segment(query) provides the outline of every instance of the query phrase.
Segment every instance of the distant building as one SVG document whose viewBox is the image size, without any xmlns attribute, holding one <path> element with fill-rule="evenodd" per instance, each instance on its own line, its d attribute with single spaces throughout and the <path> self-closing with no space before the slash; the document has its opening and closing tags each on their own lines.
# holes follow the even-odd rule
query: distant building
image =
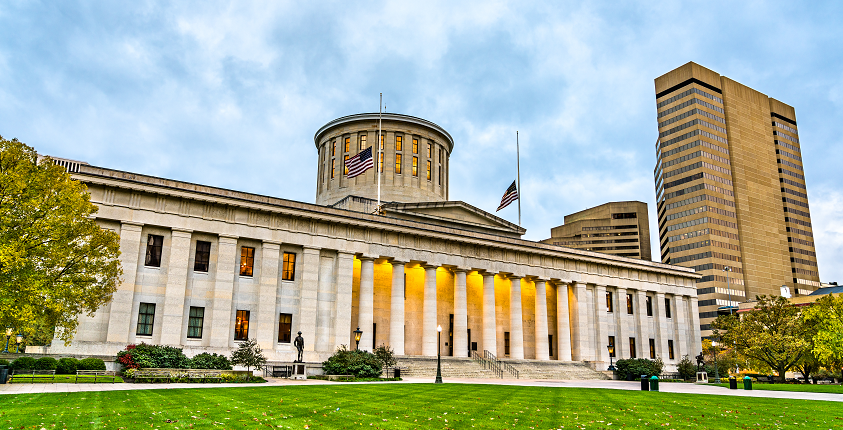
<svg viewBox="0 0 843 430">
<path fill-rule="evenodd" d="M 551 229 L 551 238 L 541 241 L 544 243 L 597 252 L 619 256 L 651 260 L 648 213 L 646 203 L 635 201 L 611 202 L 575 213 L 564 217 L 564 224 Z"/>
<path fill-rule="evenodd" d="M 708 335 L 709 324 L 718 314 L 758 295 L 780 295 L 783 284 L 798 295 L 807 295 L 820 286 L 796 117 L 794 108 L 724 76 L 691 62 L 655 79 L 655 91 L 659 137 L 656 146 L 655 186 L 662 262 L 693 268 L 704 276 L 697 282 L 702 335 Z"/>
</svg>

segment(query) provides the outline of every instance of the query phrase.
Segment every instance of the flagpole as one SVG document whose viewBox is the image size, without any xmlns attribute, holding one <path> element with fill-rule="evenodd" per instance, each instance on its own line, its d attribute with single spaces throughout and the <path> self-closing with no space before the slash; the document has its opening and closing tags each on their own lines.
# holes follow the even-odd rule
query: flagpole
<svg viewBox="0 0 843 430">
<path fill-rule="evenodd" d="M 378 154 L 377 159 L 375 164 L 378 181 L 377 208 L 378 212 L 380 212 L 381 200 L 381 159 L 382 155 L 381 150 L 381 139 L 383 139 L 382 134 L 381 128 L 382 122 L 382 93 L 380 93 L 379 116 L 378 131 L 378 135 L 376 138 L 376 143 L 378 146 Z"/>
<path fill-rule="evenodd" d="M 518 182 L 517 186 L 518 198 L 518 212 L 519 226 L 521 226 L 521 206 L 520 201 L 521 203 L 522 190 L 520 184 L 520 148 L 518 135 L 518 131 L 516 131 L 517 156 L 517 178 Z"/>
</svg>

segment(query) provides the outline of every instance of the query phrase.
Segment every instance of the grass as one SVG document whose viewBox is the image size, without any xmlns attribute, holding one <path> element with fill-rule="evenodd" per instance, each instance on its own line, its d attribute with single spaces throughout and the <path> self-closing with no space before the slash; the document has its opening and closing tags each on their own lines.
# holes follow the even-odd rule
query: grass
<svg viewBox="0 0 843 430">
<path fill-rule="evenodd" d="M 55 378 L 51 375 L 35 375 L 34 379 L 28 376 L 24 379 L 16 379 L 11 383 L 26 383 L 24 384 L 34 383 L 94 383 L 95 379 L 94 376 L 84 375 L 80 376 L 72 375 L 55 375 Z M 111 383 L 111 377 L 103 376 L 96 376 L 96 383 Z M 116 383 L 120 383 L 125 382 L 119 377 L 114 377 Z"/>
<path fill-rule="evenodd" d="M 580 429 L 629 427 L 642 428 L 668 428 L 721 429 L 843 428 L 843 408 L 836 402 L 731 397 L 597 389 L 448 384 L 349 384 L 343 385 L 185 389 L 6 395 L 0 396 L 0 428 L 138 428 L 145 427 L 166 429 L 235 428 L 253 429 L 269 427 L 302 429 L 337 428 L 460 429 L 467 428 L 522 429 Z"/>
<path fill-rule="evenodd" d="M 800 392 L 831 393 L 838 393 L 843 394 L 843 386 L 839 385 L 824 385 L 802 384 L 781 384 L 753 383 L 752 388 L 754 390 L 781 391 Z M 712 383 L 711 385 L 728 388 L 728 383 L 714 384 Z M 738 383 L 738 389 L 743 390 L 743 382 L 739 380 Z"/>
</svg>

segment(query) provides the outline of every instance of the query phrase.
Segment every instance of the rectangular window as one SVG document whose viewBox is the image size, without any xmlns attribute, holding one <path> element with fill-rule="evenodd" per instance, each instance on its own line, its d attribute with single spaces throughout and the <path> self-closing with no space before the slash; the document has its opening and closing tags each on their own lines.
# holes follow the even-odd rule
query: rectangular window
<svg viewBox="0 0 843 430">
<path fill-rule="evenodd" d="M 332 142 L 331 155 L 332 157 L 335 156 L 336 148 L 336 140 L 335 140 L 333 141 Z"/>
<path fill-rule="evenodd" d="M 403 137 L 401 136 L 396 136 L 395 139 L 395 150 L 398 151 L 402 151 L 403 149 Z"/>
<path fill-rule="evenodd" d="M 668 351 L 669 359 L 673 360 L 675 357 L 674 358 L 674 353 L 673 340 L 668 340 Z"/>
<path fill-rule="evenodd" d="M 202 338 L 204 318 L 204 307 L 190 307 L 189 312 L 189 316 L 187 337 L 190 338 L 196 338 L 194 339 Z"/>
<path fill-rule="evenodd" d="M 372 336 L 373 342 L 372 347 L 373 351 L 377 346 L 376 347 L 377 337 L 377 325 L 378 324 L 374 323 L 372 325 Z"/>
<path fill-rule="evenodd" d="M 291 343 L 292 323 L 292 315 L 290 314 L 281 313 L 279 317 L 279 326 L 278 343 Z"/>
<path fill-rule="evenodd" d="M 194 271 L 199 272 L 209 272 L 209 262 L 211 243 L 204 241 L 197 241 L 196 244 L 195 260 L 194 267 Z"/>
<path fill-rule="evenodd" d="M 440 164 L 438 171 L 439 169 L 438 182 L 441 186 L 442 184 L 442 177 L 443 179 L 442 171 L 442 167 Z"/>
<path fill-rule="evenodd" d="M 613 302 L 612 293 L 610 292 L 606 292 L 606 298 L 607 312 L 612 313 L 613 311 Z"/>
<path fill-rule="evenodd" d="M 383 159 L 384 153 L 382 152 L 381 151 L 378 155 L 378 170 L 379 172 L 383 172 Z"/>
<path fill-rule="evenodd" d="M 504 332 L 504 354 L 509 356 L 510 352 L 510 332 Z"/>
<path fill-rule="evenodd" d="M 632 294 L 627 294 L 626 298 L 627 306 L 627 313 L 631 315 L 633 314 L 633 298 Z"/>
<path fill-rule="evenodd" d="M 670 299 L 665 297 L 664 301 L 665 307 L 666 318 L 672 318 L 671 303 Z"/>
<path fill-rule="evenodd" d="M 250 311 L 246 310 L 237 310 L 236 313 L 235 329 L 234 336 L 234 340 L 247 340 L 249 331 L 249 323 Z"/>
<path fill-rule="evenodd" d="M 646 296 L 646 312 L 648 317 L 652 317 L 653 315 L 652 297 L 650 296 Z"/>
<path fill-rule="evenodd" d="M 432 147 L 431 143 L 428 143 L 427 146 L 427 157 L 428 159 L 432 158 Z"/>
<path fill-rule="evenodd" d="M 650 359 L 654 359 L 656 358 L 655 345 L 655 339 L 649 339 L 649 349 Z"/>
<path fill-rule="evenodd" d="M 412 159 L 412 175 L 414 176 L 418 176 L 418 157 L 414 156 Z"/>
<path fill-rule="evenodd" d="M 550 357 L 554 356 L 553 339 L 553 335 L 548 335 L 549 357 L 550 355 Z"/>
<path fill-rule="evenodd" d="M 246 276 L 250 277 L 253 275 L 254 253 L 254 248 L 245 246 L 241 248 L 240 276 Z"/>
<path fill-rule="evenodd" d="M 379 148 L 382 152 L 384 149 L 384 141 L 385 135 L 381 134 L 380 137 L 380 143 Z"/>
<path fill-rule="evenodd" d="M 295 271 L 296 253 L 283 252 L 283 261 L 282 280 L 289 281 L 294 281 L 295 277 Z"/>
<path fill-rule="evenodd" d="M 359 138 L 359 150 L 361 150 L 366 149 L 367 145 L 367 135 L 361 135 Z"/>
<path fill-rule="evenodd" d="M 347 175 L 348 175 L 348 169 L 347 162 L 349 158 L 349 155 L 345 155 L 344 158 L 343 167 L 344 165 L 344 174 Z"/>
<path fill-rule="evenodd" d="M 350 137 L 346 137 L 344 140 L 344 152 L 348 153 L 349 151 L 350 153 Z"/>
<path fill-rule="evenodd" d="M 145 335 L 149 336 L 153 334 L 153 328 L 155 309 L 156 305 L 153 303 L 140 303 L 138 321 L 136 335 Z"/>
<path fill-rule="evenodd" d="M 635 358 L 637 357 L 636 346 L 635 338 L 630 336 L 629 340 L 630 354 L 630 358 Z"/>
<path fill-rule="evenodd" d="M 414 138 L 412 140 L 412 153 L 414 154 L 418 154 L 418 139 Z"/>
<path fill-rule="evenodd" d="M 401 162 L 402 154 L 396 154 L 395 165 L 395 173 L 400 174 L 401 174 Z"/>
<path fill-rule="evenodd" d="M 333 179 L 335 178 L 335 161 L 337 160 L 332 158 L 331 161 L 331 169 L 330 178 Z"/>
<path fill-rule="evenodd" d="M 431 162 L 429 159 L 427 162 L 427 169 L 426 167 L 427 173 L 426 171 L 427 180 L 431 180 Z"/>
<path fill-rule="evenodd" d="M 163 242 L 163 236 L 150 234 L 148 237 L 145 262 L 145 266 L 154 267 L 160 267 Z"/>
<path fill-rule="evenodd" d="M 615 337 L 613 336 L 609 336 L 608 339 L 608 346 L 612 347 L 610 350 L 610 357 L 615 357 L 617 356 L 617 352 L 615 349 Z"/>
</svg>

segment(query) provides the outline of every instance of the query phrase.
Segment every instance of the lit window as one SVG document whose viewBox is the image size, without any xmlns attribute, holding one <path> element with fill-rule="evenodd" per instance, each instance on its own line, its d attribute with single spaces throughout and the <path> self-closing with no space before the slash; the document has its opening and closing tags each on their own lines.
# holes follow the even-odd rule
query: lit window
<svg viewBox="0 0 843 430">
<path fill-rule="evenodd" d="M 163 236 L 150 234 L 148 237 L 145 262 L 145 266 L 154 267 L 160 267 L 161 263 L 161 258 L 163 242 Z"/>
<path fill-rule="evenodd" d="M 378 170 L 379 172 L 383 172 L 383 152 L 380 152 L 378 158 Z"/>
<path fill-rule="evenodd" d="M 346 152 L 346 153 L 350 151 L 350 137 L 346 137 L 344 140 L 344 152 Z"/>
<path fill-rule="evenodd" d="M 395 173 L 400 174 L 401 174 L 401 162 L 402 154 L 396 154 L 395 165 Z"/>
<path fill-rule="evenodd" d="M 291 343 L 292 323 L 292 315 L 290 314 L 281 313 L 279 319 L 279 328 L 278 343 Z"/>
<path fill-rule="evenodd" d="M 349 170 L 347 164 L 348 158 L 349 160 L 349 155 L 345 155 L 344 158 L 344 164 L 343 162 L 344 168 L 344 174 L 347 175 Z"/>
<path fill-rule="evenodd" d="M 414 156 L 412 159 L 412 175 L 414 176 L 418 176 L 418 157 Z"/>
<path fill-rule="evenodd" d="M 335 175 L 335 162 L 336 160 L 332 158 L 331 161 L 331 173 L 330 175 L 331 179 L 334 179 Z"/>
<path fill-rule="evenodd" d="M 155 303 L 140 303 L 139 310 L 139 314 L 136 335 L 153 335 L 153 328 L 155 309 Z"/>
<path fill-rule="evenodd" d="M 187 337 L 190 338 L 202 338 L 203 327 L 204 317 L 204 307 L 190 307 L 189 314 L 188 330 Z"/>
<path fill-rule="evenodd" d="M 384 149 L 384 139 L 385 135 L 381 134 L 380 137 L 380 145 L 379 147 L 381 151 Z"/>
<path fill-rule="evenodd" d="M 202 241 L 197 241 L 196 246 L 194 269 L 194 271 L 199 272 L 208 272 L 209 268 L 209 260 L 211 244 L 210 242 Z"/>
<path fill-rule="evenodd" d="M 427 166 L 426 171 L 427 180 L 431 180 L 431 161 L 428 160 L 427 162 Z"/>
<path fill-rule="evenodd" d="M 668 351 L 669 359 L 675 359 L 674 353 L 673 340 L 668 340 Z"/>
<path fill-rule="evenodd" d="M 655 339 L 649 339 L 649 351 L 650 359 L 654 359 L 656 358 L 655 345 Z"/>
<path fill-rule="evenodd" d="M 631 315 L 633 314 L 633 299 L 632 294 L 627 294 L 627 299 L 626 297 L 627 303 L 627 313 Z"/>
<path fill-rule="evenodd" d="M 282 280 L 289 281 L 293 281 L 295 276 L 295 271 L 296 253 L 283 252 L 283 261 Z"/>
<path fill-rule="evenodd" d="M 427 145 L 427 156 L 428 158 L 432 158 L 432 146 L 429 142 Z"/>
<path fill-rule="evenodd" d="M 402 151 L 403 149 L 403 137 L 401 136 L 396 136 L 395 139 L 396 139 L 395 146 L 396 151 Z"/>
<path fill-rule="evenodd" d="M 367 135 L 361 135 L 359 139 L 359 149 L 362 150 L 366 148 L 367 146 Z"/>
<path fill-rule="evenodd" d="M 636 346 L 636 342 L 634 337 L 630 337 L 629 340 L 630 354 L 630 358 L 635 358 L 637 357 Z"/>
<path fill-rule="evenodd" d="M 336 140 L 334 140 L 333 142 L 332 140 L 331 156 L 333 157 L 335 155 L 336 147 Z"/>
<path fill-rule="evenodd" d="M 418 154 L 418 139 L 414 138 L 412 140 L 412 150 L 413 154 Z"/>
<path fill-rule="evenodd" d="M 241 248 L 240 276 L 246 276 L 251 277 L 253 273 L 254 255 L 254 248 L 245 246 Z"/>
<path fill-rule="evenodd" d="M 235 331 L 234 336 L 234 340 L 248 340 L 250 310 L 237 310 L 236 313 Z"/>
<path fill-rule="evenodd" d="M 606 298 L 607 312 L 613 312 L 613 304 L 612 295 L 611 291 L 606 293 Z"/>
</svg>

